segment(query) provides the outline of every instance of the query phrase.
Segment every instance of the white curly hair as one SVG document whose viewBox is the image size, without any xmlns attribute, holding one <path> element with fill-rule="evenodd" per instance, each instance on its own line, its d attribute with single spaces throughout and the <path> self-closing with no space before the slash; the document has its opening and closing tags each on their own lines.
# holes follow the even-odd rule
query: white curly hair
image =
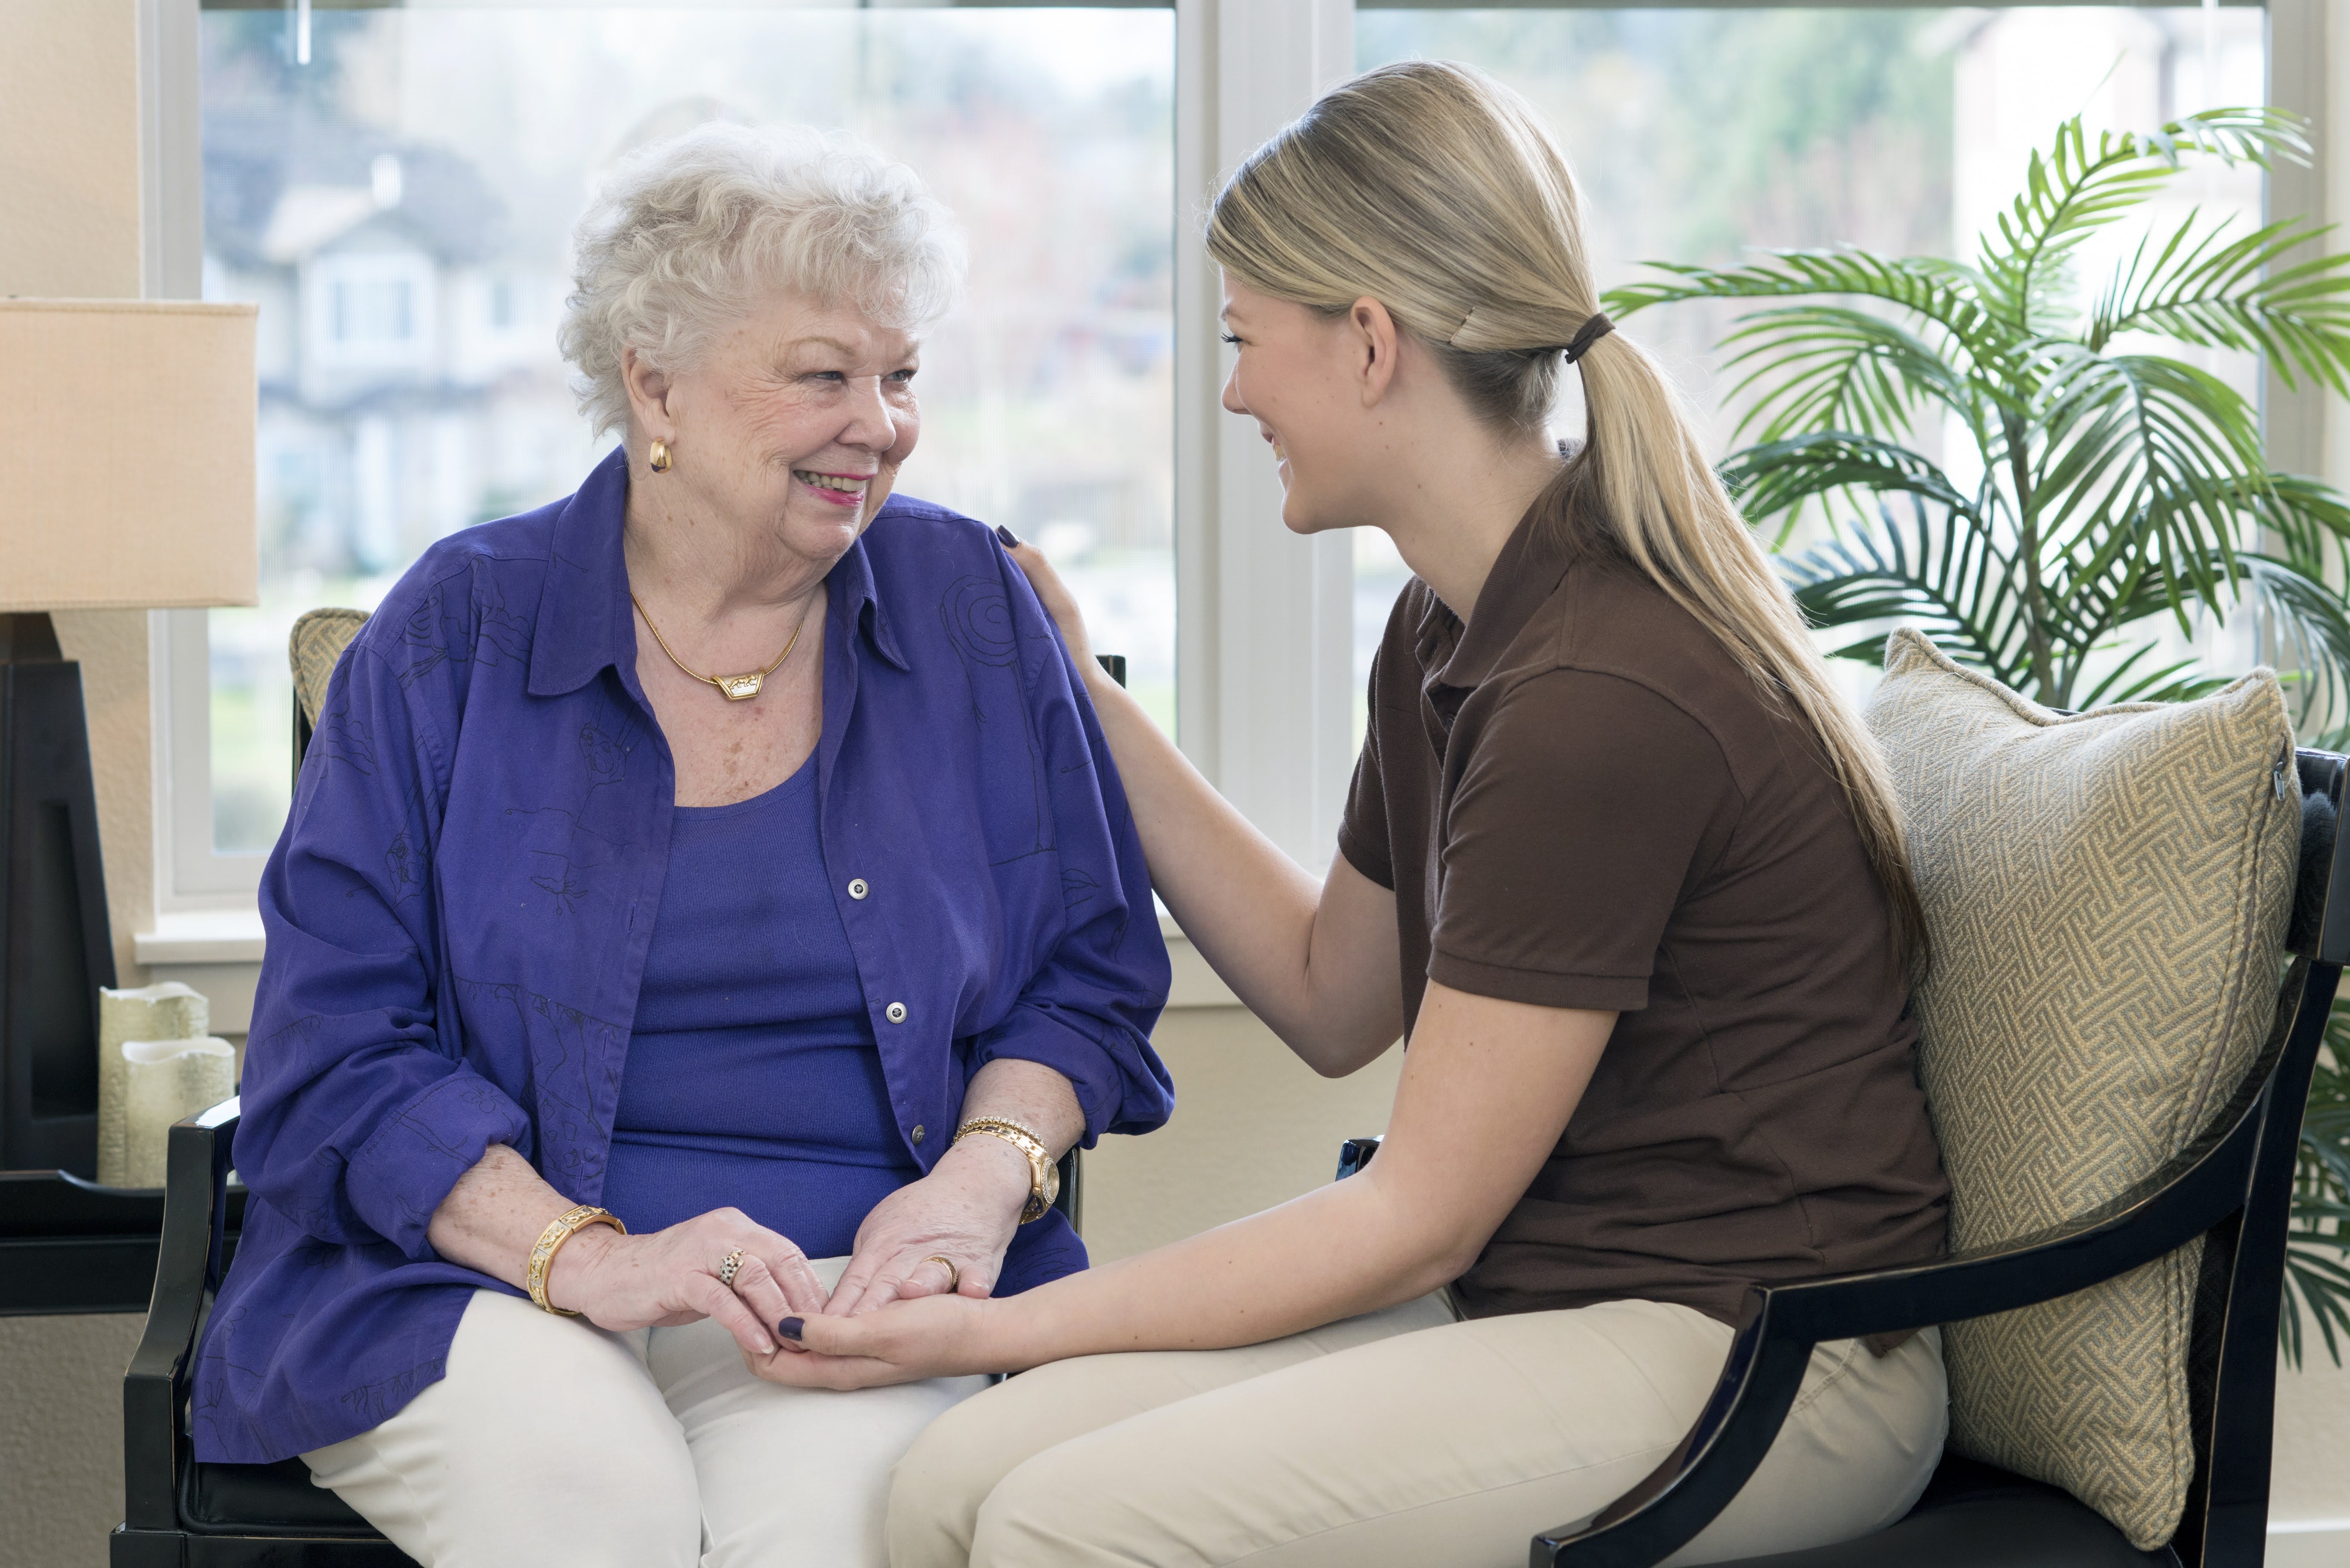
<svg viewBox="0 0 2350 1568">
<path fill-rule="evenodd" d="M 786 288 L 831 305 L 850 304 L 889 327 L 919 332 L 950 309 L 963 282 L 966 246 L 950 213 L 910 169 L 845 133 L 712 122 L 642 148 L 615 168 L 575 227 L 573 286 L 558 336 L 580 407 L 598 435 L 626 426 L 629 406 L 621 370 L 628 348 L 655 369 L 687 369 L 721 331 L 770 292 Z"/>
</svg>

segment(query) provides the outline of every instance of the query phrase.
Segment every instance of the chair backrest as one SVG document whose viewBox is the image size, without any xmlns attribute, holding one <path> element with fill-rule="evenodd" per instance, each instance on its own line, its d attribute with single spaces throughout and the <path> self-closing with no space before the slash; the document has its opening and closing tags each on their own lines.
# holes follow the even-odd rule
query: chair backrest
<svg viewBox="0 0 2350 1568">
<path fill-rule="evenodd" d="M 2081 1218 L 2151 1175 L 2192 1143 L 2228 1104 L 2272 1038 L 2300 841 L 2302 802 L 2282 692 L 2265 671 L 2195 704 L 2143 704 L 2070 717 L 2051 712 L 1946 659 L 1916 633 L 1899 633 L 1870 714 L 1910 819 L 1912 851 L 1935 950 L 1918 992 L 1920 1072 L 1952 1184 L 1952 1248 L 1973 1251 Z M 1948 1325 L 1954 1451 L 2067 1488 L 2147 1551 L 2169 1540 L 2187 1513 L 2200 1450 L 2192 1369 L 2199 1303 L 2228 1292 L 2235 1248 L 2198 1241 L 2142 1268 L 2039 1306 Z"/>
<path fill-rule="evenodd" d="M 288 651 L 295 694 L 293 722 L 293 769 L 296 784 L 307 747 L 317 724 L 333 669 L 369 618 L 366 611 L 328 607 L 307 612 L 296 620 L 289 637 Z"/>
</svg>

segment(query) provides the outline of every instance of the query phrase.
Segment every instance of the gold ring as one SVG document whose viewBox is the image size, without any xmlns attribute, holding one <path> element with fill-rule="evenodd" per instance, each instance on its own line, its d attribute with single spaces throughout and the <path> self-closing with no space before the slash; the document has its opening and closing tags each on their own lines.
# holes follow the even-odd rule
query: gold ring
<svg viewBox="0 0 2350 1568">
<path fill-rule="evenodd" d="M 959 1290 L 960 1279 L 960 1270 L 951 1260 L 941 1255 L 933 1254 L 920 1261 L 923 1262 L 937 1262 L 945 1266 L 950 1273 L 950 1281 L 947 1289 L 947 1293 L 954 1293 Z"/>
<path fill-rule="evenodd" d="M 717 1272 L 722 1284 L 731 1288 L 745 1255 L 745 1249 L 737 1249 L 731 1251 L 723 1259 Z"/>
</svg>

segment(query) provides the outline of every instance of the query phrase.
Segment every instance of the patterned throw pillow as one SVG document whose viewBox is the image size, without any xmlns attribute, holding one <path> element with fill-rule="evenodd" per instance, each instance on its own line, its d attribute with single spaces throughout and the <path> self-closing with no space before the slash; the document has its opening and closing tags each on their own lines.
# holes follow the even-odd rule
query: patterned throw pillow
<svg viewBox="0 0 2350 1568">
<path fill-rule="evenodd" d="M 1889 639 L 1886 679 L 1868 705 L 1866 721 L 1887 754 L 1905 811 L 1934 954 L 1916 997 L 1921 1075 L 1951 1184 L 1951 1248 L 1970 1251 L 2079 1216 L 2154 1170 L 2190 1141 L 2238 1085 L 2272 1025 L 2296 861 L 2301 816 L 2291 729 L 2276 679 L 2264 670 L 2193 703 L 2126 705 L 2064 718 L 1950 662 L 1913 630 Z M 2126 1275 L 2043 1305 L 1946 1327 L 1954 1450 L 2064 1487 L 2112 1521 L 2142 1551 L 2165 1543 L 2177 1530 L 2194 1464 L 2189 1439 L 2188 1343 L 2200 1241 Z"/>
<path fill-rule="evenodd" d="M 298 702 L 304 718 L 313 725 L 317 723 L 331 674 L 342 653 L 368 619 L 367 612 L 347 608 L 321 608 L 304 613 L 295 623 L 289 635 L 289 658 Z"/>
</svg>

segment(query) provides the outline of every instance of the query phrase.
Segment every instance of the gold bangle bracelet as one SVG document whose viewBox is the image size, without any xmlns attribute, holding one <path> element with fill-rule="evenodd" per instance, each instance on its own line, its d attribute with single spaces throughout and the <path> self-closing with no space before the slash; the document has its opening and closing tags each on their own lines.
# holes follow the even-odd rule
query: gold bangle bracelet
<svg viewBox="0 0 2350 1568">
<path fill-rule="evenodd" d="M 1049 1211 L 1058 1193 L 1059 1175 L 1056 1163 L 1040 1136 L 1023 1125 L 1003 1117 L 984 1116 L 967 1119 L 957 1128 L 954 1142 L 973 1135 L 993 1136 L 1017 1147 L 1030 1162 L 1032 1181 L 1031 1192 L 1020 1216 L 1020 1224 L 1034 1222 Z"/>
<path fill-rule="evenodd" d="M 526 1270 L 526 1284 L 531 1300 L 539 1309 L 557 1315 L 578 1316 L 579 1313 L 552 1305 L 546 1295 L 546 1281 L 556 1256 L 565 1242 L 579 1230 L 594 1225 L 608 1225 L 626 1236 L 628 1229 L 619 1219 L 602 1208 L 579 1204 L 553 1221 L 541 1232 L 529 1255 Z"/>
</svg>

